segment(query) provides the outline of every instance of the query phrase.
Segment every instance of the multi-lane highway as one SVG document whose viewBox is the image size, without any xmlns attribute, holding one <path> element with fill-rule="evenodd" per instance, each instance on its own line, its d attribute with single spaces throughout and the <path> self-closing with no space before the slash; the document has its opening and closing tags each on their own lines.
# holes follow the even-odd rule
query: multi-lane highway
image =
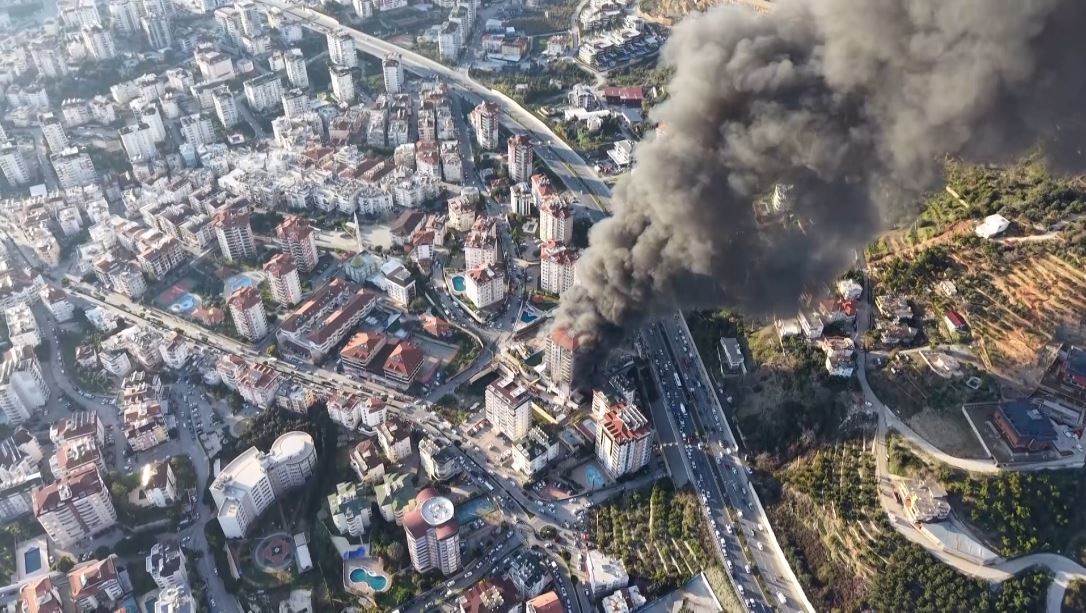
<svg viewBox="0 0 1086 613">
<path fill-rule="evenodd" d="M 675 462 L 675 452 L 681 454 L 681 469 L 701 496 L 719 551 L 729 565 L 732 578 L 746 606 L 753 611 L 765 610 L 770 606 L 785 611 L 809 611 L 813 609 L 779 548 L 759 500 L 748 479 L 747 468 L 738 454 L 735 439 L 682 317 L 676 314 L 646 327 L 641 336 L 641 353 L 652 365 L 660 392 L 659 405 L 654 409 L 655 425 L 671 462 Z"/>
<path fill-rule="evenodd" d="M 565 185 L 588 205 L 599 211 L 609 210 L 610 190 L 583 158 L 563 141 L 538 117 L 503 94 L 472 79 L 466 74 L 416 53 L 341 24 L 334 18 L 301 5 L 277 0 L 257 0 L 261 4 L 279 9 L 285 14 L 294 16 L 306 27 L 322 33 L 339 32 L 348 34 L 354 39 L 357 50 L 381 58 L 394 53 L 400 54 L 403 68 L 426 79 L 441 79 L 457 90 L 471 105 L 483 100 L 496 103 L 503 114 L 501 123 L 514 134 L 530 134 L 536 141 L 535 153 Z"/>
</svg>

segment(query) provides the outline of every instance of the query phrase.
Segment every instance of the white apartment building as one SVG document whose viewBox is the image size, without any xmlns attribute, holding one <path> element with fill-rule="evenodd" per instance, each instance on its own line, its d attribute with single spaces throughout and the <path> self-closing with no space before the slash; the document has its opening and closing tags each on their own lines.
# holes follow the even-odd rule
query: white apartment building
<svg viewBox="0 0 1086 613">
<path fill-rule="evenodd" d="M 180 130 L 183 137 L 187 142 L 195 146 L 210 144 L 216 141 L 215 134 L 215 127 L 210 117 L 204 113 L 197 113 L 180 118 Z"/>
<path fill-rule="evenodd" d="M 404 86 L 404 71 L 402 63 L 402 55 L 395 53 L 386 56 L 383 60 L 382 65 L 382 71 L 386 94 L 396 94 L 401 92 Z"/>
<path fill-rule="evenodd" d="M 329 66 L 332 90 L 337 101 L 343 104 L 350 104 L 354 102 L 356 95 L 353 72 L 351 68 L 345 66 L 335 65 Z"/>
<path fill-rule="evenodd" d="M 61 290 L 51 286 L 45 286 L 39 294 L 42 302 L 47 308 L 53 316 L 56 321 L 63 322 L 71 320 L 74 316 L 74 307 L 67 294 Z"/>
<path fill-rule="evenodd" d="M 493 265 L 486 265 L 469 270 L 464 273 L 465 289 L 465 296 L 479 309 L 483 309 L 501 301 L 505 295 L 505 275 L 503 270 Z"/>
<path fill-rule="evenodd" d="M 344 33 L 329 32 L 327 36 L 329 59 L 329 64 L 351 67 L 357 66 L 357 56 L 354 39 L 350 34 Z"/>
<path fill-rule="evenodd" d="M 254 341 L 261 339 L 267 334 L 268 330 L 265 308 L 259 292 L 255 287 L 248 286 L 239 288 L 232 293 L 227 302 L 235 327 L 239 334 L 248 339 Z"/>
<path fill-rule="evenodd" d="M 359 395 L 341 392 L 337 392 L 327 399 L 326 403 L 330 418 L 335 422 L 352 431 L 360 427 L 372 430 L 384 423 L 387 409 L 384 402 L 375 397 L 363 398 Z"/>
<path fill-rule="evenodd" d="M 583 358 L 579 340 L 563 328 L 553 327 L 548 336 L 545 357 L 548 375 L 552 382 L 560 387 L 568 388 L 572 384 Z"/>
<path fill-rule="evenodd" d="M 116 48 L 113 36 L 110 31 L 99 26 L 87 26 L 82 28 L 81 33 L 81 37 L 83 44 L 89 55 L 100 61 L 112 58 L 116 56 Z"/>
<path fill-rule="evenodd" d="M 145 162 L 154 158 L 157 154 L 156 141 L 151 127 L 143 123 L 125 126 L 119 132 L 123 147 L 130 161 L 134 163 Z"/>
<path fill-rule="evenodd" d="M 27 346 L 36 347 L 41 344 L 41 337 L 38 325 L 31 309 L 27 304 L 18 304 L 3 311 L 10 341 L 13 347 Z"/>
<path fill-rule="evenodd" d="M 277 73 L 269 73 L 246 80 L 243 84 L 244 94 L 251 110 L 260 113 L 272 109 L 280 104 L 283 93 L 282 81 Z"/>
<path fill-rule="evenodd" d="M 292 257 L 285 253 L 279 253 L 271 258 L 263 267 L 263 271 L 267 274 L 272 295 L 276 302 L 288 306 L 292 306 L 300 302 L 302 298 L 302 292 L 299 273 Z"/>
<path fill-rule="evenodd" d="M 33 410 L 44 406 L 50 396 L 50 389 L 47 385 L 41 371 L 40 365 L 30 348 L 23 346 L 9 350 L 0 366 L 0 408 L 7 422 L 13 424 L 21 423 L 30 417 Z"/>
<path fill-rule="evenodd" d="M 289 216 L 276 229 L 276 235 L 286 252 L 291 255 L 297 268 L 304 273 L 310 272 L 315 268 L 318 258 L 315 241 L 315 233 L 308 220 L 298 216 Z"/>
<path fill-rule="evenodd" d="M 192 355 L 193 344 L 182 335 L 174 331 L 167 334 L 159 348 L 160 354 L 163 362 L 168 368 L 177 370 L 184 367 Z"/>
<path fill-rule="evenodd" d="M 202 77 L 205 82 L 212 82 L 231 79 L 235 77 L 236 73 L 233 62 L 230 56 L 213 50 L 202 50 L 195 53 L 195 61 Z"/>
<path fill-rule="evenodd" d="M 482 102 L 469 113 L 469 121 L 473 129 L 476 140 L 480 147 L 485 150 L 494 151 L 499 148 L 499 122 L 500 114 L 497 104 L 492 102 Z"/>
<path fill-rule="evenodd" d="M 61 120 L 53 112 L 48 112 L 39 114 L 38 119 L 45 142 L 50 153 L 56 154 L 62 152 L 70 147 L 70 143 L 63 124 Z"/>
<path fill-rule="evenodd" d="M 541 241 L 553 241 L 562 243 L 571 244 L 573 236 L 574 216 L 573 208 L 560 197 L 546 198 L 539 207 L 539 233 Z"/>
<path fill-rule="evenodd" d="M 356 484 L 348 482 L 337 483 L 337 490 L 327 497 L 329 509 L 335 527 L 340 534 L 355 537 L 361 536 L 370 525 L 371 515 L 371 499 L 359 493 Z"/>
<path fill-rule="evenodd" d="M 480 217 L 475 222 L 471 231 L 465 238 L 463 245 L 465 262 L 465 268 L 470 270 L 486 266 L 496 265 L 498 261 L 499 247 L 495 219 L 486 217 Z"/>
<path fill-rule="evenodd" d="M 218 509 L 217 518 L 226 538 L 243 538 L 250 525 L 280 496 L 305 484 L 312 474 L 317 462 L 317 456 L 312 437 L 304 432 L 287 432 L 277 438 L 267 453 L 252 447 L 242 453 L 222 469 L 209 488 Z"/>
<path fill-rule="evenodd" d="M 579 250 L 571 247 L 566 244 L 549 241 L 542 243 L 540 250 L 540 261 L 541 265 L 540 278 L 540 288 L 545 292 L 560 296 L 564 292 L 574 285 L 576 264 L 579 257 Z"/>
<path fill-rule="evenodd" d="M 120 33 L 127 36 L 134 34 L 140 29 L 140 9 L 136 0 L 110 0 L 108 7 L 110 19 L 110 27 Z"/>
<path fill-rule="evenodd" d="M 224 128 L 230 128 L 238 124 L 240 120 L 238 111 L 236 98 L 227 85 L 223 85 L 212 90 L 212 97 L 216 115 Z"/>
<path fill-rule="evenodd" d="M 179 588 L 188 587 L 188 575 L 185 562 L 185 556 L 177 540 L 169 539 L 155 543 L 145 559 L 145 570 L 152 578 L 159 589 Z"/>
<path fill-rule="evenodd" d="M 511 136 L 507 141 L 507 161 L 510 179 L 515 182 L 520 183 L 529 181 L 533 172 L 534 154 L 530 136 L 525 134 Z"/>
<path fill-rule="evenodd" d="M 507 374 L 500 379 L 493 382 L 485 389 L 484 397 L 486 418 L 496 430 L 512 441 L 516 441 L 524 437 L 532 427 L 532 405 L 530 391 L 511 374 Z"/>
<path fill-rule="evenodd" d="M 462 36 L 461 29 L 459 24 L 451 21 L 446 21 L 441 27 L 438 33 L 438 48 L 440 59 L 450 62 L 456 62 L 459 57 L 462 47 Z"/>
<path fill-rule="evenodd" d="M 168 459 L 149 462 L 142 467 L 140 475 L 140 487 L 147 499 L 157 508 L 166 508 L 173 504 L 177 499 L 176 478 Z"/>
<path fill-rule="evenodd" d="M 308 93 L 302 89 L 298 88 L 292 88 L 284 93 L 282 99 L 282 104 L 284 116 L 289 119 L 301 118 L 310 108 L 310 99 Z"/>
<path fill-rule="evenodd" d="M 309 88 L 309 82 L 305 57 L 302 51 L 298 48 L 291 48 L 283 53 L 284 66 L 287 77 L 292 86 L 305 90 Z"/>
<path fill-rule="evenodd" d="M 252 258 L 256 256 L 256 247 L 249 219 L 249 212 L 246 206 L 238 206 L 218 211 L 214 218 L 214 223 L 218 242 L 223 256 L 229 261 L 240 259 Z"/>
<path fill-rule="evenodd" d="M 122 349 L 117 349 L 113 350 L 103 350 L 98 353 L 98 358 L 104 370 L 117 377 L 121 377 L 125 376 L 132 371 L 132 364 L 127 352 Z"/>
<path fill-rule="evenodd" d="M 10 142 L 0 146 L 0 169 L 8 183 L 14 186 L 20 186 L 29 184 L 31 180 L 30 168 L 21 150 L 14 144 Z"/>
<path fill-rule="evenodd" d="M 532 427 L 524 437 L 515 443 L 512 449 L 512 465 L 513 469 L 529 477 L 533 477 L 558 458 L 559 452 L 559 445 L 557 439 L 549 435 L 539 427 Z"/>
<path fill-rule="evenodd" d="M 59 547 L 67 548 L 116 524 L 117 514 L 109 493 L 97 468 L 92 466 L 84 470 L 69 474 L 48 485 L 37 488 L 33 494 L 33 508 L 35 517 L 47 534 Z"/>
<path fill-rule="evenodd" d="M 411 275 L 401 264 L 389 262 L 395 266 L 387 266 L 382 268 L 383 278 L 383 288 L 387 295 L 393 302 L 402 306 L 407 306 L 415 296 L 415 283 L 414 279 Z"/>
<path fill-rule="evenodd" d="M 636 406 L 623 403 L 618 403 L 608 407 L 596 427 L 596 455 L 603 467 L 611 477 L 616 479 L 621 476 L 641 469 L 651 460 L 652 448 L 652 431 L 645 416 Z"/>
<path fill-rule="evenodd" d="M 91 158 L 87 153 L 79 151 L 76 147 L 70 147 L 50 156 L 50 160 L 56 174 L 59 184 L 62 189 L 76 188 L 94 183 L 97 177 Z"/>
<path fill-rule="evenodd" d="M 453 574 L 461 568 L 460 545 L 458 526 L 452 502 L 448 499 L 438 495 L 436 491 L 427 487 L 416 496 L 414 508 L 403 515 L 403 524 L 407 541 L 407 547 L 414 569 L 418 572 L 424 572 L 435 568 L 445 575 Z"/>
</svg>

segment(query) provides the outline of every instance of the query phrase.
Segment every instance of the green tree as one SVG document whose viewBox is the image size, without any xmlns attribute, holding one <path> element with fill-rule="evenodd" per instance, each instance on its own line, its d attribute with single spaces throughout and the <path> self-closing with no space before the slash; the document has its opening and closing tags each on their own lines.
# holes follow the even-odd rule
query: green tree
<svg viewBox="0 0 1086 613">
<path fill-rule="evenodd" d="M 75 564 L 74 560 L 70 557 L 66 556 L 63 556 L 56 561 L 55 568 L 58 572 L 65 573 L 69 572 L 73 568 Z"/>
</svg>

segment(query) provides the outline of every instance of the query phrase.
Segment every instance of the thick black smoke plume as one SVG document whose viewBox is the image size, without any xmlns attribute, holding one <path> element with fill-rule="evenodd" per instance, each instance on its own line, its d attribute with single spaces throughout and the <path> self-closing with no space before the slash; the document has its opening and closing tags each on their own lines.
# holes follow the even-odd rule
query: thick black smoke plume
<svg viewBox="0 0 1086 613">
<path fill-rule="evenodd" d="M 1060 169 L 1081 168 L 1086 104 L 1086 0 L 779 0 L 771 13 L 762 15 L 728 5 L 683 20 L 662 52 L 662 62 L 675 68 L 668 99 L 653 110 L 658 132 L 636 148 L 636 170 L 615 188 L 612 216 L 596 225 L 578 267 L 578 285 L 563 296 L 557 322 L 588 344 L 606 345 L 609 335 L 631 328 L 652 312 L 682 306 L 730 306 L 752 314 L 795 313 L 800 295 L 830 282 L 885 225 L 913 215 L 921 194 L 939 186 L 943 161 L 947 155 L 978 161 L 1008 161 L 1040 143 Z M 770 197 L 776 185 L 792 185 L 787 203 L 775 211 Z"/>
</svg>

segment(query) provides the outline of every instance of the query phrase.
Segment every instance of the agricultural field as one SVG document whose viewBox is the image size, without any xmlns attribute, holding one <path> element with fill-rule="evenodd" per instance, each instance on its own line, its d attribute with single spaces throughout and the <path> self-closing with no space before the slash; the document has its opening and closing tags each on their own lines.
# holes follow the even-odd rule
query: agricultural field
<svg viewBox="0 0 1086 613">
<path fill-rule="evenodd" d="M 632 580 L 640 585 L 643 593 L 649 598 L 675 588 L 711 564 L 713 559 L 703 546 L 707 539 L 702 532 L 706 530 L 697 497 L 690 491 L 675 492 L 668 483 L 658 482 L 649 493 L 636 492 L 620 500 L 597 508 L 590 522 L 593 527 L 593 540 L 602 551 L 622 561 Z"/>
<path fill-rule="evenodd" d="M 1086 246 L 1082 243 L 1086 224 L 1086 183 L 1081 179 L 1064 179 L 1052 176 L 1040 161 L 1031 158 L 1011 168 L 996 168 L 949 162 L 946 169 L 948 191 L 932 196 L 917 221 L 908 228 L 887 234 L 868 248 L 868 260 L 878 284 L 910 293 L 925 312 L 938 319 L 947 308 L 957 308 L 966 318 L 978 357 L 986 369 L 1025 389 L 1037 386 L 1050 358 L 1049 343 L 1086 341 Z M 978 239 L 971 230 L 986 215 L 999 213 L 1013 223 L 1005 235 L 993 240 Z M 957 291 L 949 296 L 935 293 L 931 286 L 939 280 L 952 280 Z"/>
</svg>

